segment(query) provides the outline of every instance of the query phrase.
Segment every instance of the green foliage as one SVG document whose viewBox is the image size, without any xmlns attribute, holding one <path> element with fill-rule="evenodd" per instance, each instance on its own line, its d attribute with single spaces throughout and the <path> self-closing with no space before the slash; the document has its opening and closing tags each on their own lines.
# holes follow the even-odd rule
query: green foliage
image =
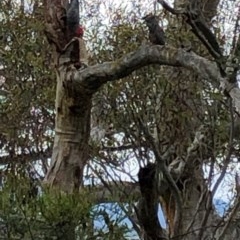
<svg viewBox="0 0 240 240">
<path fill-rule="evenodd" d="M 0 136 L 2 141 L 4 142 L 25 133 L 25 142 L 23 143 L 19 137 L 19 141 L 15 141 L 19 148 L 24 148 L 27 141 L 30 142 L 33 135 L 38 136 L 38 140 L 35 138 L 38 143 L 38 147 L 42 147 L 43 142 L 49 137 L 46 134 L 46 128 L 52 124 L 54 117 L 53 113 L 54 107 L 54 98 L 55 90 L 54 72 L 50 68 L 51 58 L 49 54 L 49 46 L 44 37 L 43 30 L 44 25 L 41 18 L 34 12 L 30 14 L 22 12 L 14 2 L 9 2 L 11 7 L 5 1 L 2 5 L 3 12 L 1 13 L 2 17 L 0 18 L 1 32 L 0 36 L 2 40 L 0 44 L 1 54 L 0 65 L 1 63 L 1 88 L 8 93 L 6 98 L 1 101 L 0 109 L 1 127 L 1 131 L 5 136 Z M 44 122 L 40 130 L 38 127 L 39 121 Z M 5 144 L 5 150 L 9 147 Z"/>
<path fill-rule="evenodd" d="M 125 239 L 124 235 L 127 235 L 129 230 L 127 226 L 119 225 L 122 219 L 120 218 L 111 219 L 104 210 L 97 207 L 93 207 L 93 195 L 89 192 L 83 190 L 81 193 L 69 195 L 55 191 L 46 189 L 42 191 L 36 197 L 29 197 L 29 192 L 32 191 L 29 179 L 23 176 L 18 175 L 18 177 L 9 174 L 3 188 L 0 192 L 0 228 L 1 236 L 5 239 L 70 239 L 97 239 L 101 238 L 108 239 Z M 105 228 L 94 228 L 93 223 L 94 219 L 98 219 L 98 221 L 105 221 Z M 99 216 L 103 216 L 103 220 L 99 219 Z"/>
<path fill-rule="evenodd" d="M 67 195 L 45 191 L 33 198 L 29 198 L 29 191 L 33 190 L 29 186 L 29 180 L 25 178 L 13 178 L 8 180 L 0 193 L 1 205 L 0 203 L 1 235 L 8 239 L 58 239 L 71 230 L 78 227 L 78 231 L 77 235 L 81 235 L 84 236 L 90 230 L 89 219 L 89 214 L 91 206 L 90 197 L 86 192 L 82 192 L 81 194 Z M 17 188 L 14 187 L 14 181 L 17 181 Z"/>
</svg>

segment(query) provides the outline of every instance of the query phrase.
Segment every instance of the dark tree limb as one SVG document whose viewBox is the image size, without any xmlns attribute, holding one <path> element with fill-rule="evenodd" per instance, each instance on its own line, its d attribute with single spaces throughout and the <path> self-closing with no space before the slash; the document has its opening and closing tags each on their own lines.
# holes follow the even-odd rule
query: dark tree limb
<svg viewBox="0 0 240 240">
<path fill-rule="evenodd" d="M 158 210 L 159 206 L 158 199 L 156 179 L 156 164 L 149 163 L 148 165 L 140 169 L 138 174 L 139 182 L 140 189 L 142 197 L 139 202 L 137 211 L 137 215 L 139 220 L 145 231 L 145 235 L 144 239 L 149 240 L 162 240 L 166 239 L 166 237 L 158 219 Z"/>
</svg>

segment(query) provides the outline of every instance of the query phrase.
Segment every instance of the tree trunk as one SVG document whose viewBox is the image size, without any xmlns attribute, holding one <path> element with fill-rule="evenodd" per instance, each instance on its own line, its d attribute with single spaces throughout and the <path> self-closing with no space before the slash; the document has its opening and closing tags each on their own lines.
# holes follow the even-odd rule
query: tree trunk
<svg viewBox="0 0 240 240">
<path fill-rule="evenodd" d="M 45 180 L 51 186 L 59 188 L 65 192 L 71 193 L 78 190 L 82 183 L 84 167 L 89 157 L 89 149 L 88 144 L 90 132 L 90 125 L 92 94 L 84 85 L 80 85 L 77 90 L 70 84 L 74 73 L 78 72 L 78 68 L 82 64 L 87 65 L 87 55 L 84 41 L 80 38 L 74 38 L 69 40 L 69 34 L 75 34 L 67 31 L 66 20 L 68 0 L 53 0 L 45 2 L 46 26 L 45 32 L 48 39 L 53 48 L 54 64 L 56 68 L 57 78 L 56 99 L 55 108 L 56 112 L 54 145 L 50 167 L 46 175 Z"/>
<path fill-rule="evenodd" d="M 50 169 L 48 171 L 45 180 L 53 186 L 57 186 L 65 192 L 73 192 L 74 190 L 78 190 L 82 182 L 83 170 L 89 156 L 89 152 L 88 143 L 90 131 L 91 98 L 91 94 L 86 94 L 85 88 L 81 93 L 73 91 L 74 89 L 70 90 L 65 87 L 67 68 L 63 67 L 59 69 L 57 78 L 56 103 L 56 118 L 55 135 L 53 151 Z"/>
</svg>

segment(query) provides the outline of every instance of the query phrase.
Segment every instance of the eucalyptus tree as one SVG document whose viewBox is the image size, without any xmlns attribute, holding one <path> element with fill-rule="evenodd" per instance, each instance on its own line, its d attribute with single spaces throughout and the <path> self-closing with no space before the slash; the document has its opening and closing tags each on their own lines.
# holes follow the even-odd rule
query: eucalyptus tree
<svg viewBox="0 0 240 240">
<path fill-rule="evenodd" d="M 103 14 L 100 1 L 85 2 L 80 2 L 80 23 L 85 21 L 87 28 L 84 36 L 70 38 L 67 23 L 67 14 L 69 6 L 68 0 L 51 0 L 38 5 L 34 9 L 45 9 L 39 13 L 39 19 L 44 14 L 45 24 L 43 29 L 51 48 L 51 61 L 53 68 L 47 70 L 50 77 L 56 76 L 55 111 L 50 104 L 46 112 L 51 116 L 56 115 L 51 163 L 46 172 L 44 183 L 53 192 L 64 192 L 70 200 L 75 193 L 85 193 L 84 177 L 93 178 L 89 188 L 91 204 L 110 201 L 118 202 L 127 214 L 140 238 L 147 239 L 239 239 L 239 183 L 237 173 L 233 181 L 234 191 L 228 211 L 222 216 L 218 215 L 213 204 L 213 199 L 227 174 L 234 167 L 239 154 L 238 136 L 239 128 L 238 116 L 240 109 L 239 89 L 237 85 L 237 73 L 239 69 L 239 18 L 236 1 L 203 0 L 195 1 L 186 0 L 176 1 L 171 5 L 161 0 L 152 5 L 156 15 L 160 16 L 165 32 L 165 45 L 161 46 L 148 43 L 148 31 L 141 18 L 149 13 L 144 4 L 134 2 L 132 7 L 122 12 L 118 9 L 113 13 L 114 5 L 110 6 Z M 71 222 L 60 221 L 62 227 L 70 226 L 64 237 L 74 240 L 77 223 L 73 218 Z M 166 229 L 160 224 L 157 216 L 159 203 L 162 207 L 167 225 Z M 102 213 L 110 234 L 113 223 Z M 108 25 L 104 26 L 101 16 L 109 14 Z M 14 124 L 17 133 L 13 139 L 22 136 L 19 126 Z M 130 172 L 135 166 L 138 172 L 137 176 Z M 123 174 L 132 180 L 127 182 L 122 179 Z M 46 90 L 42 89 L 38 99 L 45 95 Z M 224 26 L 231 29 L 231 34 L 227 35 L 227 30 Z M 33 133 L 29 140 L 39 137 Z M 37 113 L 42 109 L 40 103 L 37 108 Z M 67 210 L 58 215 L 62 218 Z M 236 11 L 236 15 L 229 14 L 230 11 Z M 89 59 L 87 63 L 87 48 L 89 53 Z M 33 83 L 28 75 L 27 81 Z M 7 96 L 4 101 L 11 101 Z M 44 129 L 43 134 L 50 133 Z M 216 170 L 219 174 L 214 178 Z M 12 142 L 10 137 L 7 142 Z"/>
</svg>

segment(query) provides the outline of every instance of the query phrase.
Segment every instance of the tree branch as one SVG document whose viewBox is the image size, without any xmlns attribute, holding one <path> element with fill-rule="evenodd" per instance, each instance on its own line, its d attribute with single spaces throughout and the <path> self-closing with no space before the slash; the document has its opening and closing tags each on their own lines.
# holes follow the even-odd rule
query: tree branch
<svg viewBox="0 0 240 240">
<path fill-rule="evenodd" d="M 178 49 L 168 46 L 146 45 L 138 48 L 135 52 L 131 52 L 123 56 L 123 57 L 112 62 L 106 62 L 102 64 L 95 65 L 81 71 L 69 71 L 67 74 L 67 78 L 68 82 L 65 83 L 65 86 L 74 87 L 77 91 L 85 87 L 93 92 L 96 92 L 98 88 L 107 82 L 116 80 L 127 76 L 136 70 L 148 65 L 153 64 L 165 65 L 179 67 L 184 67 L 193 70 L 199 74 L 204 78 L 215 80 L 220 80 L 221 76 L 216 63 L 200 56 L 199 56 L 192 52 L 187 52 L 183 49 Z"/>
<path fill-rule="evenodd" d="M 72 89 L 76 92 L 82 92 L 83 88 L 90 94 L 94 93 L 104 84 L 108 82 L 120 79 L 129 75 L 136 70 L 148 65 L 153 64 L 165 65 L 177 67 L 183 67 L 192 70 L 204 79 L 208 80 L 215 86 L 220 86 L 223 91 L 229 93 L 235 104 L 236 109 L 240 114 L 240 89 L 235 85 L 228 82 L 227 78 L 223 78 L 216 62 L 211 61 L 192 52 L 188 52 L 182 48 L 178 49 L 169 46 L 145 45 L 139 47 L 135 52 L 131 52 L 123 56 L 123 57 L 112 62 L 107 62 L 89 67 L 81 71 L 74 70 L 70 69 L 66 74 L 66 80 L 63 85 L 67 88 Z"/>
</svg>

